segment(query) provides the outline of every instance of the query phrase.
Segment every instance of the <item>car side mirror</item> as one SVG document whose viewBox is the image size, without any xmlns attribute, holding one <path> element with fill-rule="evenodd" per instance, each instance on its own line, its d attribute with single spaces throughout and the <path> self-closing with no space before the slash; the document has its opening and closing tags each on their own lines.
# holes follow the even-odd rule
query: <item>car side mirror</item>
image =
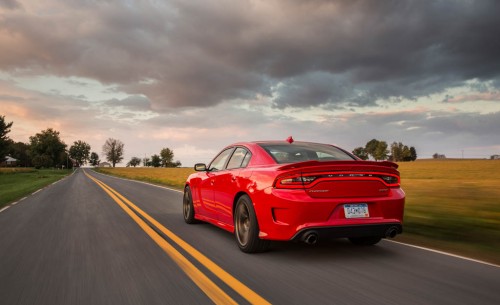
<svg viewBox="0 0 500 305">
<path fill-rule="evenodd" d="M 207 171 L 207 168 L 205 164 L 201 163 L 198 163 L 194 165 L 194 170 L 197 171 Z"/>
</svg>

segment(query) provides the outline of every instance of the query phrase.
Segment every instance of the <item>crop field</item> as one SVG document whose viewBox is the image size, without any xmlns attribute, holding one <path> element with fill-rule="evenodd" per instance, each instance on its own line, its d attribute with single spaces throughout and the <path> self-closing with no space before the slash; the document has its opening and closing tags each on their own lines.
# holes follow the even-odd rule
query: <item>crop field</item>
<svg viewBox="0 0 500 305">
<path fill-rule="evenodd" d="M 402 187 L 407 194 L 405 214 L 405 233 L 398 239 L 431 247 L 438 248 L 489 261 L 500 264 L 500 160 L 422 160 L 421 161 L 400 163 L 400 169 L 402 180 Z"/>
<path fill-rule="evenodd" d="M 120 177 L 154 183 L 182 190 L 187 177 L 195 171 L 191 168 L 165 168 L 143 167 L 138 168 L 129 167 L 125 168 L 95 168 L 95 170 L 102 173 L 109 174 Z"/>
<path fill-rule="evenodd" d="M 500 161 L 494 160 L 419 160 L 415 162 L 399 163 L 402 180 L 402 185 L 407 197 L 405 211 L 404 234 L 398 236 L 395 240 L 421 245 L 443 250 L 500 264 Z M 146 181 L 181 189 L 188 175 L 194 171 L 188 168 L 100 168 L 99 171 L 127 178 Z"/>
</svg>

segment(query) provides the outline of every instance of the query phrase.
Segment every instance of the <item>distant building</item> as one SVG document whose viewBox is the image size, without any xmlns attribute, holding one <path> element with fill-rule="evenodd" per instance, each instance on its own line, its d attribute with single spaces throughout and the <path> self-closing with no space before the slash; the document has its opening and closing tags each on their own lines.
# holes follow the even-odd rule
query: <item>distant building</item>
<svg viewBox="0 0 500 305">
<path fill-rule="evenodd" d="M 97 166 L 102 167 L 112 167 L 112 165 L 110 163 L 106 162 L 102 162 Z"/>
<path fill-rule="evenodd" d="M 500 155 L 493 155 L 489 158 L 492 160 L 500 160 Z"/>
<path fill-rule="evenodd" d="M 8 167 L 12 167 L 17 166 L 17 164 L 18 160 L 9 156 L 6 156 L 4 162 L 1 162 L 0 165 L 3 166 Z"/>
</svg>

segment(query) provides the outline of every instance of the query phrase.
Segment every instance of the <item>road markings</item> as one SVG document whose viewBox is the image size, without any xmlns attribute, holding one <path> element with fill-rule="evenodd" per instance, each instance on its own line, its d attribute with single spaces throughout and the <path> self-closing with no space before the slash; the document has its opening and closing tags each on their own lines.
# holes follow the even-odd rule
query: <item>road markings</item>
<svg viewBox="0 0 500 305">
<path fill-rule="evenodd" d="M 418 249 L 436 253 L 465 260 L 473 262 L 500 268 L 500 265 L 498 265 L 491 263 L 471 258 L 451 253 L 438 250 L 424 247 L 405 243 L 392 240 L 388 240 L 386 241 L 390 242 L 410 247 Z"/>
<path fill-rule="evenodd" d="M 0 208 L 0 213 L 8 209 L 10 206 L 7 206 L 5 207 L 1 209 Z"/>
<path fill-rule="evenodd" d="M 139 214 L 204 266 L 220 279 L 244 298 L 251 304 L 270 304 L 270 303 L 239 281 L 197 250 L 158 222 L 115 190 L 96 178 L 92 177 L 84 171 L 87 176 L 97 184 L 135 220 L 140 226 L 179 266 L 212 300 L 217 304 L 235 304 L 237 303 L 226 294 L 174 248 L 139 217 L 135 213 Z"/>
</svg>

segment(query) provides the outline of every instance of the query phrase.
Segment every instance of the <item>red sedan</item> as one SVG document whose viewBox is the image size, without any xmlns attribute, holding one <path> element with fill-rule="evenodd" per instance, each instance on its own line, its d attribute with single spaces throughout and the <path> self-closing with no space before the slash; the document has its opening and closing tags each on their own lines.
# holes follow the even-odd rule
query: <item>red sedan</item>
<svg viewBox="0 0 500 305">
<path fill-rule="evenodd" d="M 236 143 L 225 148 L 207 165 L 195 164 L 196 173 L 189 176 L 184 189 L 183 212 L 185 222 L 190 224 L 200 221 L 208 222 L 235 234 L 238 245 L 243 252 L 261 252 L 267 249 L 271 240 L 295 240 L 313 244 L 321 238 L 347 238 L 355 244 L 372 245 L 387 237 L 393 237 L 402 232 L 405 195 L 400 186 L 400 177 L 396 163 L 363 161 L 346 151 L 331 145 L 294 141 L 290 139 L 282 142 L 273 141 Z"/>
</svg>

